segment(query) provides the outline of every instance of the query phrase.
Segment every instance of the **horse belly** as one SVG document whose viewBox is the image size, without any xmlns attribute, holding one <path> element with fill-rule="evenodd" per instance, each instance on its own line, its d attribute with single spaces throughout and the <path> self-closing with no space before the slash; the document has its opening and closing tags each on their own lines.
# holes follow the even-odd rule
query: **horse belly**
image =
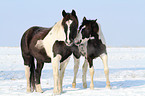
<svg viewBox="0 0 145 96">
<path fill-rule="evenodd" d="M 38 40 L 36 44 L 31 46 L 34 46 L 29 48 L 31 48 L 31 52 L 35 58 L 44 62 L 51 62 L 51 58 L 47 55 L 45 48 L 44 48 L 42 40 Z"/>
<path fill-rule="evenodd" d="M 105 53 L 106 55 L 107 53 L 106 52 L 106 48 L 104 44 L 99 44 L 99 46 L 94 46 L 93 44 L 89 44 L 87 48 L 87 55 L 92 57 L 93 58 L 99 57 L 101 55 Z"/>
</svg>

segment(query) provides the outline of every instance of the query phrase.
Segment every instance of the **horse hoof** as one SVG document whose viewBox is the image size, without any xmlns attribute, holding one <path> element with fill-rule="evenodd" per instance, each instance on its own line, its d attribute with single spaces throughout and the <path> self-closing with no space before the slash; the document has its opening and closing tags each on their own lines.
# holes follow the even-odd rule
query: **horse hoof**
<svg viewBox="0 0 145 96">
<path fill-rule="evenodd" d="M 87 88 L 87 83 L 84 83 L 83 86 L 83 88 Z"/>
<path fill-rule="evenodd" d="M 94 87 L 90 87 L 91 90 L 94 90 Z"/>
<path fill-rule="evenodd" d="M 30 93 L 31 91 L 31 89 L 29 87 L 27 90 L 27 93 Z"/>
<path fill-rule="evenodd" d="M 36 85 L 36 92 L 44 93 L 43 92 L 40 84 L 36 84 L 35 87 Z"/>
<path fill-rule="evenodd" d="M 36 92 L 43 93 L 42 89 L 38 90 L 36 90 Z"/>
<path fill-rule="evenodd" d="M 111 86 L 110 85 L 105 87 L 108 89 L 111 89 Z"/>
<path fill-rule="evenodd" d="M 72 83 L 72 88 L 76 88 L 76 83 Z"/>
<path fill-rule="evenodd" d="M 55 90 L 55 88 L 53 91 L 54 95 L 60 95 L 61 92 L 59 90 Z"/>
<path fill-rule="evenodd" d="M 90 89 L 93 90 L 94 89 L 94 85 L 90 85 Z"/>
</svg>

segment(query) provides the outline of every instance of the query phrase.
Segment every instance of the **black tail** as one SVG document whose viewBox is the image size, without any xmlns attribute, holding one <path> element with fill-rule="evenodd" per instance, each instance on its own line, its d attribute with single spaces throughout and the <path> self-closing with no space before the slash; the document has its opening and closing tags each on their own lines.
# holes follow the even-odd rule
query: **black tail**
<svg viewBox="0 0 145 96">
<path fill-rule="evenodd" d="M 30 79 L 31 87 L 33 90 L 32 91 L 36 90 L 35 89 L 35 66 L 34 61 L 32 64 L 31 62 L 30 70 L 31 74 L 30 72 Z"/>
</svg>

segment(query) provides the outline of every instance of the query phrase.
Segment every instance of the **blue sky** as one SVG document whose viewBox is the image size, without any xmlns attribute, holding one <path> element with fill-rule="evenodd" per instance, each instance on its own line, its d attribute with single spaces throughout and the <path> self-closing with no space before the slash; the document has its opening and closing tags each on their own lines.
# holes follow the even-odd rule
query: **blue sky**
<svg viewBox="0 0 145 96">
<path fill-rule="evenodd" d="M 0 46 L 20 46 L 20 42 L 22 35 L 29 27 L 34 26 L 38 26 L 49 27 L 53 26 L 56 22 L 63 18 L 62 17 L 61 13 L 63 9 L 70 13 L 73 8 L 76 12 L 79 20 L 80 25 L 84 16 L 88 19 L 98 19 L 98 22 L 101 24 L 103 33 L 105 37 L 108 46 L 132 46 L 145 46 L 145 0 L 1 0 L 0 3 L 0 30 L 1 28 L 0 35 Z"/>
</svg>

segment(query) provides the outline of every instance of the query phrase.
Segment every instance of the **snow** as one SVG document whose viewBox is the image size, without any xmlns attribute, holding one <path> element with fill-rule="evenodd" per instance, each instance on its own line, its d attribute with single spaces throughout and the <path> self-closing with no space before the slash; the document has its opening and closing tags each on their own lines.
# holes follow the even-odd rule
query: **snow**
<svg viewBox="0 0 145 96">
<path fill-rule="evenodd" d="M 143 47 L 127 48 L 118 48 L 112 47 L 107 49 L 108 53 L 108 58 L 109 62 L 108 63 L 110 70 L 110 80 L 112 88 L 113 89 L 107 89 L 105 88 L 106 82 L 104 73 L 103 68 L 103 64 L 100 58 L 95 59 L 94 62 L 94 67 L 95 71 L 94 78 L 94 90 L 90 90 L 89 86 L 90 84 L 90 75 L 88 71 L 87 74 L 87 82 L 88 88 L 84 89 L 82 86 L 82 66 L 84 59 L 82 56 L 79 70 L 77 76 L 77 83 L 76 88 L 72 88 L 71 83 L 72 85 L 73 77 L 73 68 L 74 64 L 73 62 L 73 58 L 71 58 L 69 63 L 66 69 L 64 78 L 63 82 L 63 92 L 60 96 L 145 96 L 145 48 Z M 36 93 L 38 92 L 28 93 L 26 91 L 26 77 L 25 79 L 23 60 L 22 61 L 21 51 L 19 47 L 0 47 L 0 96 L 53 96 L 53 74 L 52 67 L 51 63 L 48 63 L 44 66 L 41 79 L 42 88 L 44 92 L 45 93 Z"/>
</svg>

